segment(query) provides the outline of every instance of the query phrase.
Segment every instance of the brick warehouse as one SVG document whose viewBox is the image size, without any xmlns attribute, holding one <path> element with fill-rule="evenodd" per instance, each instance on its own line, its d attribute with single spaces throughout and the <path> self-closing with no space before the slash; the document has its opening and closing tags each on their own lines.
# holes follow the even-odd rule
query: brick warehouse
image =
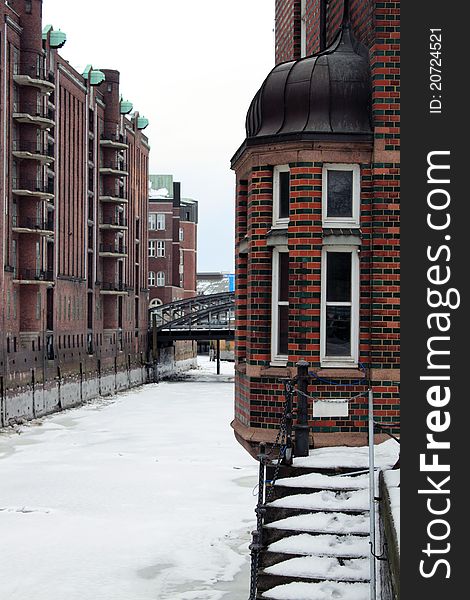
<svg viewBox="0 0 470 600">
<path fill-rule="evenodd" d="M 251 452 L 260 441 L 273 441 L 283 409 L 283 378 L 295 376 L 297 360 L 309 362 L 311 377 L 308 392 L 317 400 L 308 404 L 311 441 L 316 446 L 365 444 L 367 427 L 367 397 L 348 403 L 348 399 L 373 387 L 376 422 L 398 426 L 399 418 L 399 3 L 364 0 L 276 0 L 276 65 L 253 100 L 247 115 L 245 140 L 231 161 L 237 180 L 236 203 L 236 343 L 235 418 L 232 424 L 237 438 Z"/>
<path fill-rule="evenodd" d="M 152 186 L 149 201 L 148 262 L 149 272 L 148 284 L 149 290 L 150 308 L 178 300 L 196 296 L 197 231 L 198 211 L 198 201 L 181 197 L 181 182 L 174 182 L 172 175 L 149 175 Z"/>
<path fill-rule="evenodd" d="M 119 71 L 94 69 L 89 65 L 83 75 L 74 70 L 57 52 L 65 42 L 65 34 L 48 26 L 42 28 L 42 0 L 1 0 L 2 30 L 0 34 L 1 120 L 0 193 L 4 203 L 0 218 L 2 241 L 0 248 L 3 266 L 0 273 L 2 295 L 0 360 L 1 426 L 16 419 L 33 417 L 144 382 L 148 297 L 147 282 L 148 141 L 142 131 L 149 122 L 135 112 L 131 118 L 132 103 L 120 101 Z"/>
</svg>

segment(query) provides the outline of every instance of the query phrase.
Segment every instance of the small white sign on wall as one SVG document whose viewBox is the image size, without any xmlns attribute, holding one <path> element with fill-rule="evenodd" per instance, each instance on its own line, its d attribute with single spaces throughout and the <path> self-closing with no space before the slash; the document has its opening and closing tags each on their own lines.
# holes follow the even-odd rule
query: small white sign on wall
<svg viewBox="0 0 470 600">
<path fill-rule="evenodd" d="M 331 400 L 325 401 L 319 400 L 314 402 L 313 407 L 313 417 L 349 417 L 349 405 L 348 401 L 335 400 Z"/>
</svg>

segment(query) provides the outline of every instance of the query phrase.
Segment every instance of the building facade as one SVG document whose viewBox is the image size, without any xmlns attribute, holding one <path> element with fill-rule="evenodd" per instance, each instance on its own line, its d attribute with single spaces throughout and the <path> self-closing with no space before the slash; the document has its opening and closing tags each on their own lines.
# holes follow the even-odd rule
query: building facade
<svg viewBox="0 0 470 600">
<path fill-rule="evenodd" d="M 358 395 L 373 387 L 376 422 L 391 426 L 399 423 L 399 2 L 376 3 L 369 0 L 276 0 L 276 65 L 252 101 L 246 120 L 246 139 L 231 161 L 236 174 L 236 377 L 234 433 L 247 448 L 274 439 L 283 409 L 284 395 L 282 379 L 295 376 L 297 361 L 308 361 L 310 377 L 308 408 L 311 443 L 317 445 L 364 444 L 367 430 L 367 397 Z"/>
<path fill-rule="evenodd" d="M 3 302 L 0 311 L 0 341 L 1 425 L 20 418 L 29 418 L 66 407 L 100 394 L 107 394 L 144 381 L 148 323 L 147 252 L 148 172 L 149 143 L 142 131 L 148 122 L 136 112 L 131 117 L 132 104 L 120 100 L 119 71 L 88 68 L 80 75 L 58 52 L 67 39 L 64 33 L 42 24 L 42 0 L 1 0 L 0 5 L 3 26 L 0 38 L 0 77 L 1 117 L 0 190 L 3 206 L 0 217 L 2 267 L 0 281 Z"/>
<path fill-rule="evenodd" d="M 198 208 L 197 201 L 181 197 L 181 183 L 173 181 L 172 175 L 151 175 L 150 180 L 153 188 L 150 192 L 148 224 L 148 280 L 150 308 L 178 300 L 196 296 L 197 232 Z"/>
</svg>

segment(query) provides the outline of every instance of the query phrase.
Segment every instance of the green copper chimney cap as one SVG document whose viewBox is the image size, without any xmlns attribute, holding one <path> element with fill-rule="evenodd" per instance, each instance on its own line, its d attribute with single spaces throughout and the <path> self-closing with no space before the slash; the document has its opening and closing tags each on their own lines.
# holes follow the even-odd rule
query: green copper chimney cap
<svg viewBox="0 0 470 600">
<path fill-rule="evenodd" d="M 137 127 L 139 130 L 143 130 L 144 129 L 149 125 L 149 121 L 147 118 L 143 117 L 138 117 L 137 122 Z"/>
<path fill-rule="evenodd" d="M 102 71 L 98 70 L 94 70 L 90 64 L 86 66 L 83 75 L 84 79 L 89 79 L 91 85 L 93 86 L 98 85 L 104 81 L 105 81 L 105 75 Z"/>
<path fill-rule="evenodd" d="M 59 48 L 63 47 L 66 42 L 67 38 L 66 33 L 61 31 L 62 30 L 59 30 L 55 31 L 51 31 L 50 36 L 50 46 L 53 48 Z"/>
<path fill-rule="evenodd" d="M 49 41 L 50 39 L 50 44 L 51 48 L 61 48 L 65 43 L 67 39 L 66 33 L 60 30 L 54 31 L 53 27 L 50 23 L 43 28 L 42 34 L 42 39 L 46 41 L 49 34 L 50 34 Z"/>
<path fill-rule="evenodd" d="M 127 100 L 121 100 L 120 105 L 120 113 L 124 115 L 129 114 L 133 109 L 133 103 Z"/>
</svg>

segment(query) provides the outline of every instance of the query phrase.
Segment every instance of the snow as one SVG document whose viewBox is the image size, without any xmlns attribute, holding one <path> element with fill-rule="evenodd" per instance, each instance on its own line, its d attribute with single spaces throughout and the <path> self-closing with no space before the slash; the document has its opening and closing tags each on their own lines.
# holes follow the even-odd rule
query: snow
<svg viewBox="0 0 470 600">
<path fill-rule="evenodd" d="M 0 434 L 0 466 L 3 484 L 0 491 L 0 599 L 5 600 L 166 600 L 220 600 L 238 582 L 241 598 L 248 592 L 248 576 L 239 581 L 240 568 L 247 570 L 249 534 L 254 527 L 254 507 L 256 499 L 251 492 L 257 481 L 257 464 L 236 441 L 230 426 L 233 413 L 233 364 L 222 363 L 225 375 L 215 376 L 215 363 L 205 360 L 201 371 L 192 371 L 187 382 L 172 382 L 150 385 L 64 412 Z"/>
<path fill-rule="evenodd" d="M 361 511 L 369 510 L 369 494 L 368 490 L 351 491 L 335 491 L 328 490 L 307 494 L 299 494 L 281 498 L 270 503 L 269 506 L 284 508 L 293 508 L 314 510 Z"/>
<path fill-rule="evenodd" d="M 350 515 L 342 513 L 331 513 L 319 512 L 310 514 L 292 516 L 287 518 L 269 523 L 265 527 L 286 530 L 324 533 L 347 534 L 367 534 L 369 531 L 369 515 Z"/>
<path fill-rule="evenodd" d="M 293 536 L 287 537 L 273 543 L 267 548 L 271 552 L 290 554 L 334 556 L 343 557 L 366 557 L 369 553 L 369 542 L 367 537 L 350 535 L 346 536 L 301 534 Z"/>
<path fill-rule="evenodd" d="M 283 562 L 274 565 L 265 569 L 267 574 L 289 577 L 299 577 L 313 579 L 337 579 L 345 581 L 368 581 L 370 570 L 370 563 L 369 559 L 360 559 L 342 560 L 341 562 L 336 558 L 313 556 L 304 556 L 306 557 L 293 558 Z"/>
<path fill-rule="evenodd" d="M 361 447 L 329 447 L 310 450 L 309 457 L 295 458 L 293 462 L 295 467 L 321 468 L 367 468 L 369 464 L 369 449 L 366 445 Z M 400 444 L 391 439 L 383 443 L 375 446 L 374 459 L 376 468 L 387 469 L 392 467 L 397 462 L 399 455 Z"/>
<path fill-rule="evenodd" d="M 318 473 L 311 473 L 309 474 L 288 478 L 278 479 L 275 485 L 287 487 L 300 487 L 319 489 L 336 489 L 347 490 L 366 489 L 369 485 L 369 475 L 361 475 L 353 477 L 349 476 L 331 476 Z"/>
<path fill-rule="evenodd" d="M 396 470 L 389 470 L 384 472 L 384 480 L 387 487 L 390 499 L 390 504 L 392 517 L 397 537 L 398 545 L 400 550 L 400 469 Z"/>
<path fill-rule="evenodd" d="M 341 583 L 329 581 L 318 583 L 292 583 L 278 586 L 264 593 L 263 596 L 274 600 L 368 600 L 370 595 L 369 584 L 357 583 Z"/>
</svg>

